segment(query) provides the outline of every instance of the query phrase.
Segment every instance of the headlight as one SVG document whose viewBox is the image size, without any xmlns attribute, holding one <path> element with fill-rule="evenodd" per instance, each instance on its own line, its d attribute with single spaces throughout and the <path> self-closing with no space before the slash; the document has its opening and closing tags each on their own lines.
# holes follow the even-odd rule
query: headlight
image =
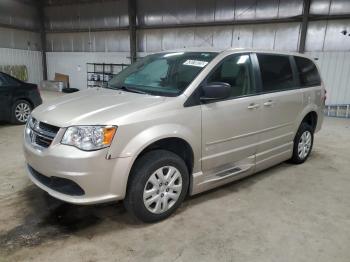
<svg viewBox="0 0 350 262">
<path fill-rule="evenodd" d="M 74 146 L 82 150 L 89 151 L 101 149 L 110 146 L 111 143 L 117 128 L 114 126 L 72 126 L 67 129 L 61 141 L 62 144 Z"/>
</svg>

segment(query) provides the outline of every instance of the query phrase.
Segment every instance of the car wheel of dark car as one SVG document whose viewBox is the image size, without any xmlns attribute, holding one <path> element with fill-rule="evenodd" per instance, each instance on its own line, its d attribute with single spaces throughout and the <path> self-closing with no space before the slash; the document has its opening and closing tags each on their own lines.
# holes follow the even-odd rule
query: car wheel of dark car
<svg viewBox="0 0 350 262">
<path fill-rule="evenodd" d="M 12 108 L 11 122 L 14 124 L 25 124 L 27 121 L 30 115 L 32 110 L 32 106 L 28 101 L 24 100 L 19 100 L 15 102 Z"/>
</svg>

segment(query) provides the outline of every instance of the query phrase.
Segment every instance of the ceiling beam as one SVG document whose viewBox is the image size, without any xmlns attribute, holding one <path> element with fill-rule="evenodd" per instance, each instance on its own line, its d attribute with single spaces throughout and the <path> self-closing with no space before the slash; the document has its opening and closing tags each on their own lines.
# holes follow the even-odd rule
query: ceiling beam
<svg viewBox="0 0 350 262">
<path fill-rule="evenodd" d="M 231 21 L 219 22 L 191 23 L 177 24 L 173 24 L 151 25 L 152 26 L 144 25 L 136 25 L 136 21 L 133 27 L 136 29 L 166 29 L 177 28 L 200 27 L 222 26 L 243 25 L 267 24 L 276 23 L 282 23 L 297 22 L 301 22 L 301 17 L 295 17 L 293 18 L 273 19 L 255 20 Z M 67 29 L 52 29 L 54 30 L 47 29 L 46 32 L 49 33 L 63 33 L 86 32 L 92 32 L 111 31 L 126 30 L 130 30 L 130 25 L 125 27 L 103 28 L 91 28 L 71 29 L 65 28 Z M 134 1 L 136 0 L 129 0 Z M 135 16 L 136 19 L 136 13 Z"/>
<path fill-rule="evenodd" d="M 46 33 L 75 33 L 94 32 L 103 32 L 118 31 L 122 31 L 129 30 L 129 26 L 127 26 L 125 27 L 100 28 L 82 28 L 68 29 L 70 28 L 62 29 L 46 29 Z"/>
<path fill-rule="evenodd" d="M 305 52 L 305 48 L 307 32 L 309 20 L 310 6 L 310 0 L 304 0 L 303 3 L 303 13 L 301 27 L 301 31 L 299 41 L 299 46 L 298 50 L 300 53 L 304 53 Z"/>
<path fill-rule="evenodd" d="M 301 21 L 301 17 L 297 16 L 293 17 L 287 18 L 281 18 L 250 20 L 244 20 L 222 21 L 209 22 L 199 23 L 192 23 L 172 24 L 148 25 L 140 25 L 136 27 L 139 29 L 157 29 L 178 28 L 199 27 L 207 27 L 224 26 L 245 25 L 246 25 L 269 24 L 299 22 Z"/>
<path fill-rule="evenodd" d="M 286 18 L 276 18 L 252 20 L 244 20 L 222 21 L 209 22 L 193 23 L 171 24 L 147 25 L 137 25 L 135 21 L 133 28 L 137 29 L 168 29 L 179 28 L 202 27 L 228 26 L 243 25 L 273 24 L 290 23 L 301 23 L 305 20 L 309 22 L 312 21 L 330 21 L 335 20 L 350 19 L 350 14 L 334 15 L 315 15 L 309 14 L 304 16 L 304 13 L 303 15 Z M 68 33 L 91 32 L 116 31 L 123 30 L 130 30 L 130 26 L 122 26 L 124 27 L 102 28 L 76 28 L 50 29 L 46 29 L 46 33 Z M 136 0 L 130 0 L 131 2 Z"/>
<path fill-rule="evenodd" d="M 130 48 L 130 59 L 131 63 L 134 63 L 136 61 L 137 57 L 137 32 L 136 34 L 137 27 L 136 23 L 137 23 L 136 19 L 137 15 L 137 5 L 136 0 L 128 0 L 128 10 L 129 24 L 129 28 Z"/>
<path fill-rule="evenodd" d="M 39 32 L 39 29 L 35 28 L 22 27 L 17 25 L 8 24 L 4 23 L 0 23 L 0 28 L 4 28 L 9 29 L 19 30 L 33 32 Z"/>
<path fill-rule="evenodd" d="M 122 0 L 45 0 L 44 2 L 44 6 L 68 6 L 80 4 L 89 4 L 94 3 L 111 2 L 118 2 Z"/>
<path fill-rule="evenodd" d="M 37 3 L 36 8 L 37 6 L 37 12 L 39 21 L 40 31 L 41 48 L 42 56 L 42 64 L 43 80 L 48 80 L 47 60 L 46 55 L 47 50 L 46 43 L 45 21 L 45 15 L 43 1 L 45 0 L 38 0 Z"/>
<path fill-rule="evenodd" d="M 315 21 L 330 20 L 337 20 L 350 19 L 350 14 L 340 14 L 322 15 L 317 15 L 309 14 L 308 18 L 310 22 L 311 21 Z"/>
</svg>

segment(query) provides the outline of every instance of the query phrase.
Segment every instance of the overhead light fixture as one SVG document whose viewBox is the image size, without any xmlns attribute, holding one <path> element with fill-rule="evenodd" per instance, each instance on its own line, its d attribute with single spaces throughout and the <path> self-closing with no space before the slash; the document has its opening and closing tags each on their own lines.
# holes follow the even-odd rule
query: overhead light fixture
<svg viewBox="0 0 350 262">
<path fill-rule="evenodd" d="M 168 57 L 182 55 L 185 53 L 183 52 L 175 52 L 177 53 L 172 53 L 166 54 L 162 57 Z"/>
<path fill-rule="evenodd" d="M 247 55 L 242 55 L 237 62 L 237 64 L 243 64 L 248 60 L 249 56 Z"/>
</svg>

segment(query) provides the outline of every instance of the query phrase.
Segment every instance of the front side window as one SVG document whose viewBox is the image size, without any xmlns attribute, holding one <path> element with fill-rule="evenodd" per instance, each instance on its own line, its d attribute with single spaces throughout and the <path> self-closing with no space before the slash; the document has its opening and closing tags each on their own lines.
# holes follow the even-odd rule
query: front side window
<svg viewBox="0 0 350 262">
<path fill-rule="evenodd" d="M 321 85 L 321 80 L 316 65 L 310 60 L 306 58 L 302 57 L 295 57 L 294 56 L 297 67 L 300 83 L 301 87 L 305 87 L 316 86 Z"/>
<path fill-rule="evenodd" d="M 247 53 L 242 55 L 234 55 L 224 60 L 210 75 L 207 80 L 208 83 L 213 82 L 221 82 L 228 83 L 231 87 L 231 98 L 243 96 L 253 94 L 254 90 L 251 79 L 252 79 L 252 69 L 250 57 Z"/>
<path fill-rule="evenodd" d="M 261 54 L 257 54 L 258 59 L 260 68 L 262 83 L 263 92 L 273 92 L 291 89 L 295 89 L 295 84 L 294 82 L 292 68 L 290 62 L 289 56 L 281 55 Z"/>
<path fill-rule="evenodd" d="M 117 75 L 108 82 L 107 88 L 121 88 L 154 95 L 167 96 L 176 96 L 182 93 L 195 78 L 203 69 L 218 53 L 213 52 L 171 52 L 167 53 L 163 53 L 150 55 L 131 65 Z"/>
</svg>

